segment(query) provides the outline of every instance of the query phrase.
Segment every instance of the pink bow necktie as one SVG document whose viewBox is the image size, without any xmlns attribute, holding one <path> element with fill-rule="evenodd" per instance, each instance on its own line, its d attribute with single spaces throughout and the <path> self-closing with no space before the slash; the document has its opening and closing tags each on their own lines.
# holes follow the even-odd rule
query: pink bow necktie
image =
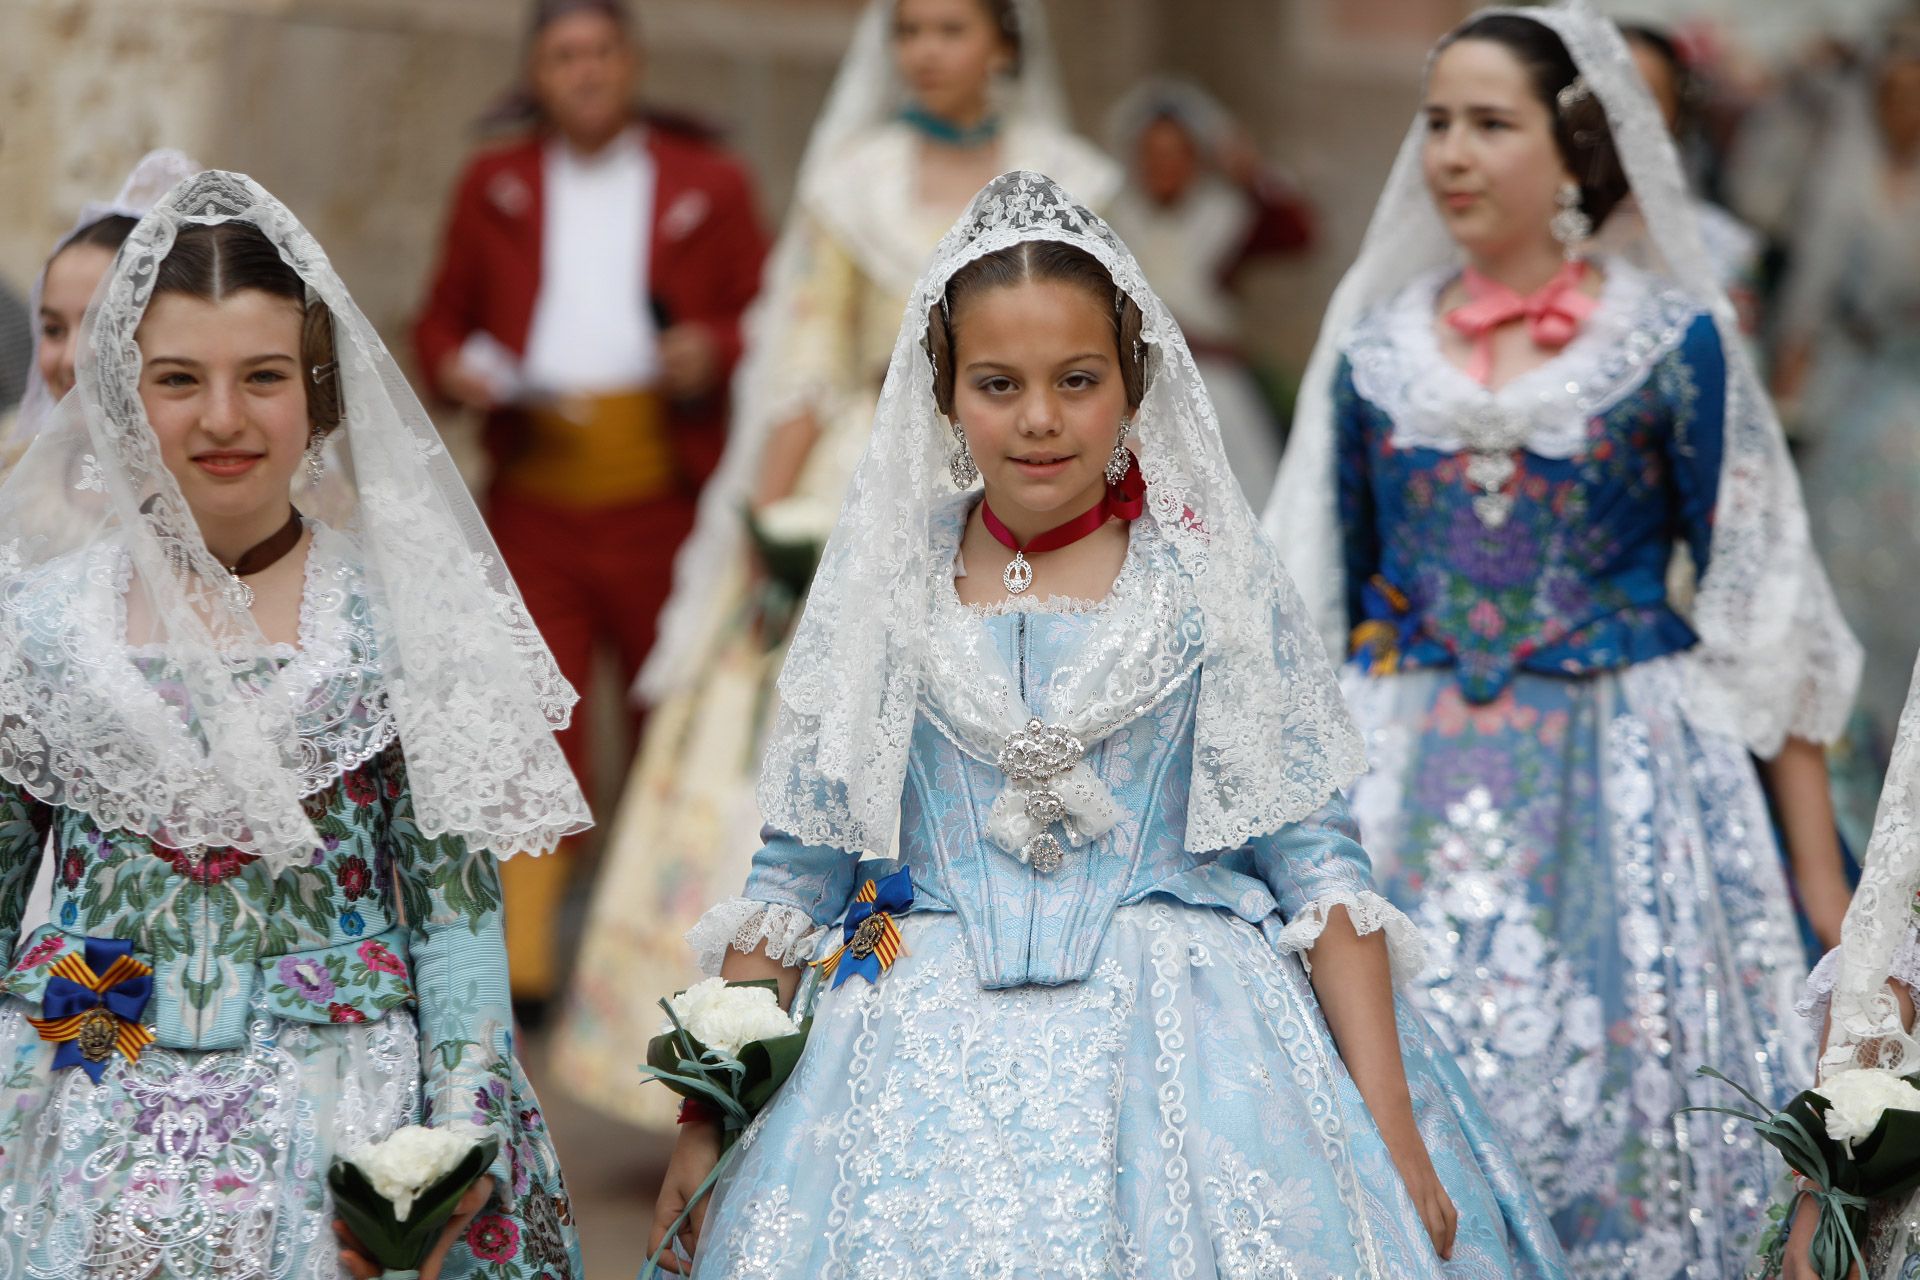
<svg viewBox="0 0 1920 1280">
<path fill-rule="evenodd" d="M 1480 384 L 1489 385 L 1492 370 L 1494 332 L 1505 324 L 1526 319 L 1532 341 L 1543 350 L 1558 351 L 1571 341 L 1597 306 L 1596 300 L 1579 289 L 1588 269 L 1584 260 L 1565 263 L 1545 285 L 1531 295 L 1524 295 L 1467 267 L 1462 278 L 1469 301 L 1445 314 L 1446 323 L 1473 341 L 1474 349 L 1466 372 Z"/>
</svg>

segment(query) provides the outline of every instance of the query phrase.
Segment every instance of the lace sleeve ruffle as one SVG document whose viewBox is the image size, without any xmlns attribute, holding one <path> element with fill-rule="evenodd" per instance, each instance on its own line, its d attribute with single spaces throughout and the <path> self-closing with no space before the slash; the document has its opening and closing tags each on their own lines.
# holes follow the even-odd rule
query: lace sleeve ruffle
<svg viewBox="0 0 1920 1280">
<path fill-rule="evenodd" d="M 1817 1035 L 1825 1025 L 1835 988 L 1840 976 L 1841 949 L 1835 948 L 1823 957 L 1807 979 L 1803 993 L 1796 1005 L 1796 1011 L 1811 1024 Z M 1889 966 L 1888 979 L 1902 983 L 1920 999 L 1920 931 L 1910 931 L 1895 951 Z"/>
<path fill-rule="evenodd" d="M 1284 926 L 1277 943 L 1282 950 L 1300 954 L 1303 963 L 1311 970 L 1307 953 L 1317 942 L 1327 926 L 1332 907 L 1344 906 L 1355 931 L 1362 937 L 1384 929 L 1394 983 L 1405 984 L 1420 974 L 1426 965 L 1426 944 L 1413 922 L 1381 895 L 1371 891 L 1340 890 L 1313 899 Z"/>
<path fill-rule="evenodd" d="M 737 897 L 711 907 L 684 936 L 704 974 L 717 977 L 728 950 L 750 953 L 763 949 L 769 957 L 789 967 L 801 967 L 811 958 L 815 944 L 828 927 L 819 925 L 804 911 L 790 905 Z"/>
</svg>

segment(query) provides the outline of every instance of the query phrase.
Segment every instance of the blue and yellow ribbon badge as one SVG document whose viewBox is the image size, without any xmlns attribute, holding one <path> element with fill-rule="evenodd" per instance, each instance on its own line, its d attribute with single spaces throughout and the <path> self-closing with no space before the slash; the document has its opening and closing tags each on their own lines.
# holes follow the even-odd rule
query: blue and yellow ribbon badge
<svg viewBox="0 0 1920 1280">
<path fill-rule="evenodd" d="M 1383 576 L 1375 574 L 1361 587 L 1362 608 L 1367 618 L 1352 629 L 1350 640 L 1350 657 L 1358 661 L 1368 675 L 1392 674 L 1398 671 L 1404 650 L 1411 644 L 1418 631 L 1419 619 L 1413 614 L 1409 598 Z"/>
<path fill-rule="evenodd" d="M 895 917 L 907 913 L 914 899 L 909 868 L 904 868 L 878 882 L 869 879 L 861 888 L 844 921 L 844 941 L 831 955 L 814 963 L 835 990 L 855 972 L 875 983 L 903 950 L 902 937 Z"/>
<path fill-rule="evenodd" d="M 133 1063 L 156 1037 L 140 1020 L 153 991 L 152 967 L 131 957 L 132 945 L 126 940 L 86 938 L 84 959 L 70 952 L 52 965 L 43 1000 L 44 1017 L 28 1019 L 43 1039 L 58 1045 L 52 1069 L 79 1066 L 98 1084 L 110 1056 L 116 1049 Z"/>
</svg>

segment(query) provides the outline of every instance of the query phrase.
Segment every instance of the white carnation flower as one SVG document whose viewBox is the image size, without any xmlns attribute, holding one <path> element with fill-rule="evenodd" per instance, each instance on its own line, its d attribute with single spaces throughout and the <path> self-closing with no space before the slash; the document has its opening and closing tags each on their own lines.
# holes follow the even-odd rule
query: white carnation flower
<svg viewBox="0 0 1920 1280">
<path fill-rule="evenodd" d="M 1831 1139 L 1843 1143 L 1850 1152 L 1853 1143 L 1870 1135 L 1878 1125 L 1885 1110 L 1920 1111 L 1920 1090 L 1893 1072 L 1879 1069 L 1853 1069 L 1836 1073 L 1820 1084 L 1816 1092 L 1830 1104 L 1824 1116 L 1826 1132 Z"/>
<path fill-rule="evenodd" d="M 795 495 L 776 501 L 759 510 L 754 518 L 764 536 L 771 542 L 784 545 L 823 544 L 831 533 L 838 516 L 838 506 L 815 498 Z"/>
<path fill-rule="evenodd" d="M 789 1014 L 780 1008 L 774 991 L 763 987 L 728 986 L 723 978 L 706 979 L 668 1002 L 684 1029 L 708 1048 L 729 1057 L 736 1057 L 747 1044 L 797 1033 L 798 1027 Z M 660 1027 L 663 1035 L 673 1030 L 670 1020 Z"/>
<path fill-rule="evenodd" d="M 462 1125 L 434 1128 L 410 1124 L 395 1131 L 386 1138 L 360 1147 L 344 1158 L 360 1169 L 376 1192 L 393 1204 L 397 1221 L 406 1221 L 417 1197 L 454 1170 L 476 1145 L 488 1135 L 482 1130 Z"/>
</svg>

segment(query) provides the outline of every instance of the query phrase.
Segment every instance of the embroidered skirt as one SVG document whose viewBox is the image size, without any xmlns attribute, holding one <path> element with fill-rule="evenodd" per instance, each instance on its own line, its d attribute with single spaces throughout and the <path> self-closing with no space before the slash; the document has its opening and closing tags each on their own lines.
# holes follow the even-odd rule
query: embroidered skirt
<svg viewBox="0 0 1920 1280">
<path fill-rule="evenodd" d="M 1156 901 L 1118 911 L 1089 979 L 1065 986 L 982 990 L 956 916 L 915 913 L 902 922 L 906 951 L 875 985 L 856 978 L 818 997 L 812 1039 L 797 1073 L 746 1136 L 706 1224 L 695 1274 L 702 1280 L 831 1280 L 871 1276 L 1220 1280 L 1240 1276 L 1399 1279 L 1563 1275 L 1549 1225 L 1458 1073 L 1413 1014 L 1403 1009 L 1400 1029 L 1419 1126 L 1461 1219 L 1453 1262 L 1441 1263 L 1335 1050 L 1299 960 L 1276 950 L 1277 920 L 1261 929 L 1214 910 Z"/>
<path fill-rule="evenodd" d="M 257 1007 L 246 1046 L 202 1053 L 149 1046 L 134 1064 L 114 1056 L 98 1086 L 80 1069 L 48 1070 L 53 1051 L 25 1020 L 32 1008 L 18 999 L 0 998 L 0 1278 L 184 1280 L 336 1280 L 341 1274 L 325 1176 L 336 1153 L 421 1119 L 421 1068 L 416 1021 L 406 1008 L 364 1024 L 320 1025 L 277 1020 Z M 504 1187 L 449 1255 L 442 1277 L 523 1280 L 581 1277 L 577 1238 L 536 1102 L 516 1063 L 501 1098 L 475 1099 L 476 1109 L 515 1117 L 509 1163 L 516 1187 Z"/>
<path fill-rule="evenodd" d="M 1728 1087 L 1694 1074 L 1710 1064 L 1780 1105 L 1813 1078 L 1814 1039 L 1792 1009 L 1806 966 L 1756 766 L 1738 741 L 1696 730 L 1682 712 L 1686 659 L 1664 658 L 1595 677 L 1520 676 L 1491 704 L 1470 706 L 1447 670 L 1343 678 L 1374 768 L 1354 790 L 1353 805 L 1385 894 L 1423 930 L 1431 964 L 1414 992 L 1431 1026 L 1452 1050 L 1550 1211 L 1576 1276 L 1646 1279 L 1744 1275 L 1753 1261 L 1780 1160 L 1739 1122 L 1677 1108 L 1737 1101 Z"/>
</svg>

